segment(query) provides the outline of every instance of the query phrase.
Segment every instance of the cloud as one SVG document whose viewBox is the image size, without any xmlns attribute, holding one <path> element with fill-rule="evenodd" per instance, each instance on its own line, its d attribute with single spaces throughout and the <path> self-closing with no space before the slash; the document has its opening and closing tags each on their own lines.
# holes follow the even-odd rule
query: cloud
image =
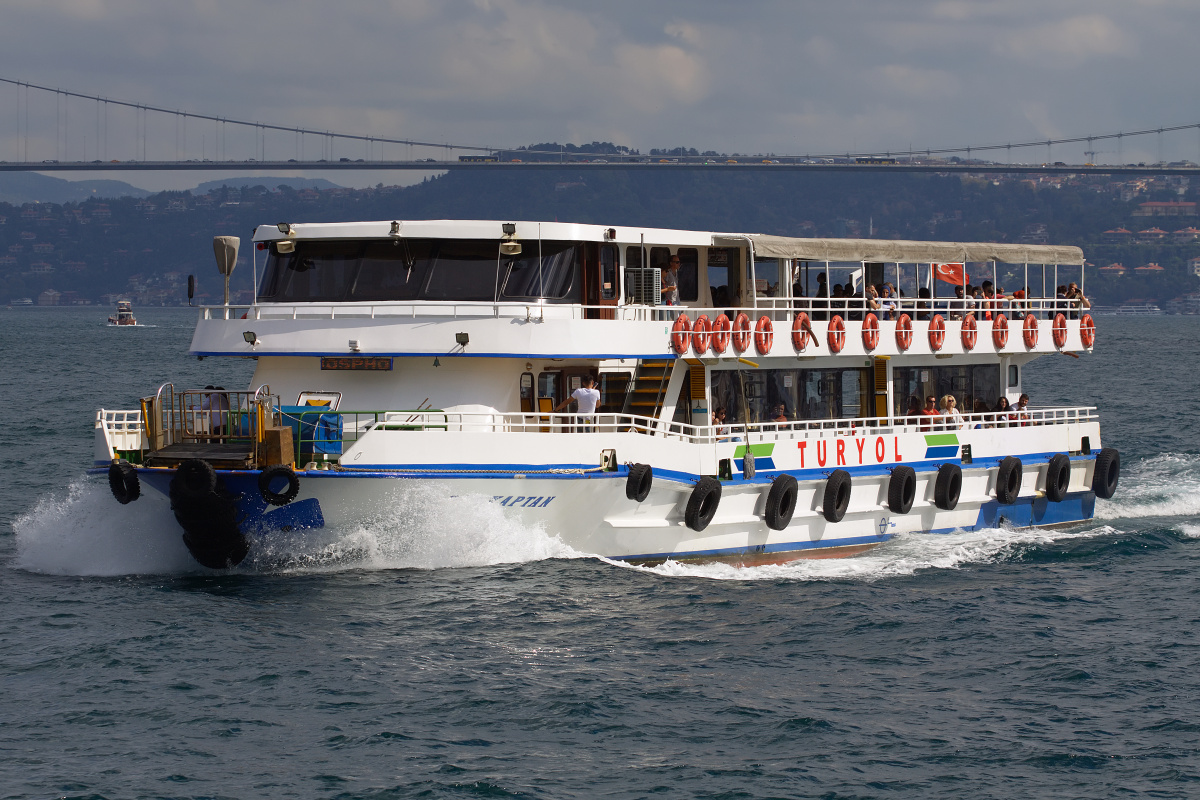
<svg viewBox="0 0 1200 800">
<path fill-rule="evenodd" d="M 1013 33 L 1005 39 L 1003 49 L 997 51 L 1017 59 L 1034 59 L 1041 62 L 1078 64 L 1090 60 L 1108 59 L 1114 57 L 1133 59 L 1138 55 L 1137 39 L 1105 16 L 1090 14 L 1036 25 Z"/>
</svg>

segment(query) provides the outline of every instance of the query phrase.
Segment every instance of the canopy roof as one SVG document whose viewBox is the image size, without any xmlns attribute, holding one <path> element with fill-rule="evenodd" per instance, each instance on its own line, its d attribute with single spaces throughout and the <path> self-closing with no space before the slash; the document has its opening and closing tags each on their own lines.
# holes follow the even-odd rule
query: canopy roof
<svg viewBox="0 0 1200 800">
<path fill-rule="evenodd" d="M 1082 265 L 1084 261 L 1082 250 L 1075 246 L 917 241 L 864 239 L 807 239 L 754 234 L 748 237 L 753 243 L 756 257 L 798 259 L 812 261 L 853 262 L 943 263 L 950 262 L 987 262 Z M 731 244 L 743 239 L 729 239 Z M 713 240 L 724 238 L 718 235 Z"/>
</svg>

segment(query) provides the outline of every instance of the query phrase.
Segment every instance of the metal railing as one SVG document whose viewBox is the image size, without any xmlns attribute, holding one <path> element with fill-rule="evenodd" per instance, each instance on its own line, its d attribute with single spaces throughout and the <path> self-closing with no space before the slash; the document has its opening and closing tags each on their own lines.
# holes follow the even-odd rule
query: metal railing
<svg viewBox="0 0 1200 800">
<path fill-rule="evenodd" d="M 152 453 L 173 444 L 200 443 L 206 444 L 243 443 L 250 446 L 256 459 L 265 429 L 277 420 L 279 401 L 265 384 L 254 392 L 219 389 L 204 389 L 176 391 L 172 383 L 164 383 L 153 396 L 140 399 L 140 416 L 143 422 L 147 445 Z"/>
</svg>

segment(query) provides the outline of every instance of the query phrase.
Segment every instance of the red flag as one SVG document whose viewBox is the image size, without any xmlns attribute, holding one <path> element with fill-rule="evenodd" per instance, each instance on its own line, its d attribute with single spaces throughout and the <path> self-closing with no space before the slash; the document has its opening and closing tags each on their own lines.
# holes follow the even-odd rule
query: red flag
<svg viewBox="0 0 1200 800">
<path fill-rule="evenodd" d="M 950 263 L 936 264 L 936 262 L 933 266 L 935 277 L 939 280 L 953 284 L 962 285 L 966 284 L 966 275 L 963 263 Z"/>
</svg>

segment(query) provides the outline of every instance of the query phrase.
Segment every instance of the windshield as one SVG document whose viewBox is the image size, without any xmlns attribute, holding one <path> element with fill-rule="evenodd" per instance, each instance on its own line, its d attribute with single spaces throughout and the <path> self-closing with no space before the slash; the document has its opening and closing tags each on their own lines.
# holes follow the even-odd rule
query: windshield
<svg viewBox="0 0 1200 800">
<path fill-rule="evenodd" d="M 559 241 L 524 242 L 524 252 L 517 256 L 501 256 L 497 240 L 398 239 L 383 241 L 317 241 L 297 242 L 293 253 L 281 254 L 272 245 L 259 294 L 259 300 L 277 302 L 331 302 L 433 300 L 474 301 L 544 299 L 561 302 L 581 302 L 579 244 Z"/>
</svg>

